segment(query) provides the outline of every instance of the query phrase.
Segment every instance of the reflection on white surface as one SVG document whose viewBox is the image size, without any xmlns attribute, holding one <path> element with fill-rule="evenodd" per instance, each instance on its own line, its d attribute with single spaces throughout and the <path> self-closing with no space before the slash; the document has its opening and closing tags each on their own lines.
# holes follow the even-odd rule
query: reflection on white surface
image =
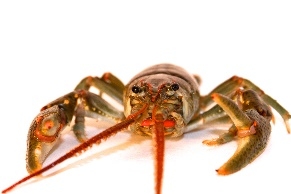
<svg viewBox="0 0 291 194">
<path fill-rule="evenodd" d="M 291 41 L 290 17 L 290 5 L 281 1 L 277 4 L 252 2 L 241 4 L 222 2 L 184 4 L 158 3 L 141 5 L 131 2 L 109 4 L 89 3 L 80 4 L 76 3 L 20 3 L 16 6 L 7 2 L 0 2 L 0 22 L 2 29 L 0 33 L 1 95 L 1 139 L 0 143 L 1 163 L 0 190 L 5 188 L 27 174 L 25 167 L 26 135 L 31 121 L 43 105 L 71 91 L 82 78 L 88 75 L 100 76 L 109 70 L 126 83 L 133 76 L 146 67 L 157 63 L 168 62 L 180 65 L 192 73 L 200 74 L 203 81 L 201 90 L 204 95 L 218 84 L 235 74 L 250 79 L 291 111 L 289 92 L 289 81 L 290 73 L 286 67 L 290 65 Z M 163 189 L 163 193 L 227 193 L 268 192 L 290 193 L 289 179 L 291 171 L 290 163 L 291 135 L 288 136 L 281 119 L 275 112 L 276 120 L 269 144 L 264 153 L 251 164 L 239 172 L 229 176 L 217 176 L 215 170 L 227 160 L 235 150 L 236 142 L 217 147 L 208 147 L 201 144 L 202 140 L 216 136 L 217 131 L 211 130 L 198 131 L 186 134 L 181 139 L 167 139 Z M 44 178 L 35 179 L 16 188 L 12 193 L 126 193 L 153 193 L 154 183 L 151 138 L 141 137 L 125 132 L 117 135 L 89 151 L 58 166 Z M 73 136 L 66 135 L 61 146 L 47 160 L 53 160 L 76 143 Z M 94 132 L 100 131 L 98 123 L 92 122 L 88 130 Z"/>
</svg>

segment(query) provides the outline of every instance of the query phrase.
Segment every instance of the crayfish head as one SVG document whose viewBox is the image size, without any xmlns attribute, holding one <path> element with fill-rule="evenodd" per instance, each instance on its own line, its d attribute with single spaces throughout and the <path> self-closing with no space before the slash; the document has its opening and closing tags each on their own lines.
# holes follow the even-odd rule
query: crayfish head
<svg viewBox="0 0 291 194">
<path fill-rule="evenodd" d="M 144 111 L 137 119 L 135 123 L 130 126 L 130 130 L 135 133 L 142 135 L 146 135 L 153 136 L 153 131 L 157 123 L 159 123 L 159 128 L 163 127 L 164 133 L 165 135 L 175 137 L 182 135 L 184 132 L 186 124 L 192 116 L 193 110 L 190 114 L 188 110 L 193 108 L 191 104 L 189 109 L 189 104 L 186 99 L 191 99 L 186 94 L 186 89 L 184 89 L 183 84 L 179 84 L 177 81 L 173 81 L 173 78 L 169 78 L 161 76 L 158 77 L 154 76 L 151 76 L 138 80 L 132 83 L 128 86 L 127 91 L 124 98 L 125 116 L 132 114 L 139 111 L 144 104 L 148 104 L 147 110 Z"/>
<path fill-rule="evenodd" d="M 67 123 L 67 119 L 62 107 L 57 105 L 48 108 L 40 112 L 35 118 L 32 122 L 29 130 L 27 142 L 27 146 L 26 163 L 27 171 L 30 173 L 34 172 L 42 168 L 42 164 L 56 143 L 58 139 L 60 133 L 65 127 Z"/>
</svg>

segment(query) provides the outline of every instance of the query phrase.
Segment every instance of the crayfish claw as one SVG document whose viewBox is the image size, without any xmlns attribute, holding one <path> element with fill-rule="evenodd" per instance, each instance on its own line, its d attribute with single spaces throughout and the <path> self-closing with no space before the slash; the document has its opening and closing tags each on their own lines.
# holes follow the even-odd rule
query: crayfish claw
<svg viewBox="0 0 291 194">
<path fill-rule="evenodd" d="M 227 175 L 238 171 L 250 163 L 258 156 L 262 153 L 266 146 L 271 133 L 271 126 L 269 120 L 268 120 L 262 116 L 256 111 L 252 109 L 246 111 L 246 114 L 253 120 L 255 124 L 250 127 L 255 127 L 256 133 L 254 134 L 241 137 L 238 136 L 238 145 L 237 149 L 232 157 L 223 165 L 217 170 L 218 174 L 223 175 Z"/>
<path fill-rule="evenodd" d="M 42 168 L 42 164 L 46 158 L 50 151 L 54 146 L 58 140 L 59 134 L 66 125 L 67 123 L 67 119 L 63 109 L 57 105 L 53 106 L 41 111 L 35 118 L 32 122 L 29 130 L 27 144 L 27 152 L 26 156 L 27 166 L 27 171 L 30 173 L 34 172 Z"/>
<path fill-rule="evenodd" d="M 250 163 L 258 156 L 262 153 L 266 146 L 271 133 L 271 128 L 270 121 L 273 116 L 268 106 L 254 91 L 250 90 L 240 91 L 238 98 L 239 101 L 237 105 L 233 100 L 223 95 L 219 94 L 213 94 L 213 100 L 219 104 L 229 116 L 232 120 L 236 129 L 237 127 L 236 135 L 238 139 L 238 146 L 235 152 L 231 158 L 217 170 L 218 174 L 223 175 L 227 175 L 238 171 Z"/>
</svg>

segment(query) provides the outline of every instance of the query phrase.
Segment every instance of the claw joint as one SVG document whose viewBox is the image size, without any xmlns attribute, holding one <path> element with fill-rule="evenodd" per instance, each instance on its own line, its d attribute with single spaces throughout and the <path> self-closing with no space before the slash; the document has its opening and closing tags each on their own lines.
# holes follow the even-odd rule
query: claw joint
<svg viewBox="0 0 291 194">
<path fill-rule="evenodd" d="M 256 126 L 258 125 L 256 121 L 254 121 L 254 123 L 248 128 L 250 129 L 241 129 L 237 131 L 237 136 L 241 138 L 251 135 L 255 134 L 256 132 Z"/>
</svg>

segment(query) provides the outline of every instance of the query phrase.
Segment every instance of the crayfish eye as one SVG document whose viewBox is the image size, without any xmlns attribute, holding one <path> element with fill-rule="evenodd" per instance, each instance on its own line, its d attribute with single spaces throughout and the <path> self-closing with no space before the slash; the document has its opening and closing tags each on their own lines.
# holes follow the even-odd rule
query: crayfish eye
<svg viewBox="0 0 291 194">
<path fill-rule="evenodd" d="M 136 93 L 136 94 L 141 92 L 142 91 L 140 87 L 138 86 L 133 86 L 132 88 L 132 92 Z"/>
<path fill-rule="evenodd" d="M 171 85 L 171 87 L 173 91 L 177 91 L 179 88 L 179 84 L 175 83 Z"/>
</svg>

